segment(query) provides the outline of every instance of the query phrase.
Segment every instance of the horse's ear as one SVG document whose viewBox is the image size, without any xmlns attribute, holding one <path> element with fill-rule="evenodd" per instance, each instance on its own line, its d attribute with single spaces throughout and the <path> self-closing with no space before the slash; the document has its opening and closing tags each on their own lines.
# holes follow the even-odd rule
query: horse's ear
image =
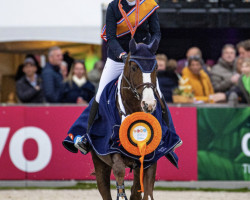
<svg viewBox="0 0 250 200">
<path fill-rule="evenodd" d="M 148 46 L 148 47 L 153 54 L 156 54 L 157 48 L 158 50 L 158 45 L 159 43 L 157 39 L 154 39 Z"/>
<path fill-rule="evenodd" d="M 134 54 L 136 51 L 136 47 L 137 45 L 134 38 L 132 38 L 129 43 L 129 47 L 131 54 Z"/>
</svg>

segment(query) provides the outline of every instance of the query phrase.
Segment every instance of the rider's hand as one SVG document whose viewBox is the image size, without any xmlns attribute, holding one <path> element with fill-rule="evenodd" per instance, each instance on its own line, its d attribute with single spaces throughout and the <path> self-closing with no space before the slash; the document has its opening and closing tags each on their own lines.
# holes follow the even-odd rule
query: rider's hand
<svg viewBox="0 0 250 200">
<path fill-rule="evenodd" d="M 40 86 L 36 85 L 38 86 L 35 86 L 35 89 L 38 91 L 41 89 Z"/>
<path fill-rule="evenodd" d="M 122 60 L 125 65 L 126 61 L 126 60 L 128 56 L 126 52 L 124 52 L 120 54 L 119 58 L 122 59 Z"/>
</svg>

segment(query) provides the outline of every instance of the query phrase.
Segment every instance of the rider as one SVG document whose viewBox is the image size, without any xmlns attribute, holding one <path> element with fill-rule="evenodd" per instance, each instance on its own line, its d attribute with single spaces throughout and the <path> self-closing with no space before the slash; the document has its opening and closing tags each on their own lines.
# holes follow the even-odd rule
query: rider
<svg viewBox="0 0 250 200">
<path fill-rule="evenodd" d="M 137 43 L 143 43 L 147 44 L 151 43 L 155 39 L 160 42 L 161 35 L 159 22 L 158 17 L 156 11 L 159 7 L 154 0 L 113 0 L 109 5 L 107 9 L 106 18 L 106 26 L 104 26 L 102 34 L 102 38 L 107 42 L 108 46 L 107 55 L 108 57 L 100 80 L 99 87 L 91 108 L 88 120 L 87 134 L 88 133 L 94 121 L 98 108 L 100 99 L 102 92 L 107 84 L 119 76 L 122 72 L 124 68 L 124 63 L 126 59 L 127 55 L 129 51 L 129 42 L 132 36 Z M 74 144 L 76 148 L 77 148 L 85 154 L 89 152 L 89 147 L 88 143 L 86 139 L 82 141 L 79 137 Z"/>
</svg>

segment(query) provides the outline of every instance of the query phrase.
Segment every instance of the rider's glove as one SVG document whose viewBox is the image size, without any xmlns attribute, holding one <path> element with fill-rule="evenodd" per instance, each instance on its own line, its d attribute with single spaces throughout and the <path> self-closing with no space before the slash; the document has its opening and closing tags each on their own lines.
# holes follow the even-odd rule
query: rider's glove
<svg viewBox="0 0 250 200">
<path fill-rule="evenodd" d="M 128 54 L 125 52 L 124 52 L 120 54 L 119 58 L 122 59 L 122 60 L 125 65 L 126 62 L 126 58 L 127 60 Z"/>
</svg>

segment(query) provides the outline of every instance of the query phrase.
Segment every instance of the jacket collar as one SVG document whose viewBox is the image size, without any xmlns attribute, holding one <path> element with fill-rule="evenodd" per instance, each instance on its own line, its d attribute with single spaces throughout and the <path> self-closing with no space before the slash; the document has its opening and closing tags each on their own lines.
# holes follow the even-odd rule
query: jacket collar
<svg viewBox="0 0 250 200">
<path fill-rule="evenodd" d="M 234 68 L 234 62 L 230 63 L 226 62 L 224 59 L 220 58 L 219 59 L 218 63 L 224 67 L 225 68 L 230 69 L 228 70 L 233 70 Z"/>
</svg>

